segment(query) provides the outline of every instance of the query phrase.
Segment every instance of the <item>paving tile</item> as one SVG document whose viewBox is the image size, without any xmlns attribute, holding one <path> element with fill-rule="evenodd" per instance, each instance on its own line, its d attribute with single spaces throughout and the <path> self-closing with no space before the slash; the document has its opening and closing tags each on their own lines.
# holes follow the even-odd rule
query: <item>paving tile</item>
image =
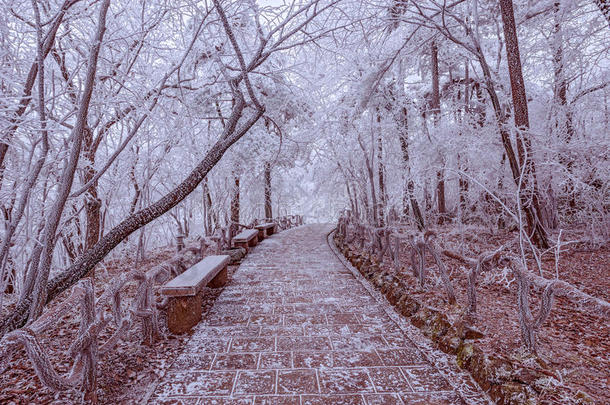
<svg viewBox="0 0 610 405">
<path fill-rule="evenodd" d="M 304 334 L 302 326 L 298 325 L 288 326 L 276 325 L 268 326 L 270 325 L 260 326 L 260 336 L 303 336 Z"/>
<path fill-rule="evenodd" d="M 190 372 L 168 373 L 167 378 L 158 385 L 154 393 L 160 397 L 192 395 L 204 395 L 209 394 L 230 395 L 232 388 L 236 372 L 223 372 L 214 371 L 210 372 Z"/>
<path fill-rule="evenodd" d="M 326 405 L 330 404 L 337 405 L 361 405 L 365 404 L 363 397 L 360 395 L 305 395 L 301 397 L 301 405 Z"/>
<path fill-rule="evenodd" d="M 277 338 L 277 351 L 309 349 L 310 350 L 331 350 L 330 340 L 326 337 L 283 337 L 281 336 Z"/>
<path fill-rule="evenodd" d="M 257 354 L 230 353 L 231 354 L 218 354 L 215 359 L 211 369 L 216 370 L 226 370 L 249 369 L 255 369 L 257 364 L 258 356 Z"/>
<path fill-rule="evenodd" d="M 253 398 L 245 397 L 247 398 L 237 398 L 225 397 L 211 396 L 201 397 L 199 404 L 202 405 L 251 405 L 253 402 Z"/>
<path fill-rule="evenodd" d="M 249 317 L 249 325 L 282 325 L 282 315 L 253 315 Z"/>
<path fill-rule="evenodd" d="M 284 317 L 284 325 L 302 325 L 323 324 L 327 324 L 327 320 L 326 315 L 322 314 L 304 314 L 301 313 L 297 314 L 286 314 Z"/>
<path fill-rule="evenodd" d="M 387 343 L 388 347 L 397 348 L 414 347 L 413 343 L 409 340 L 401 333 L 383 333 L 382 335 L 384 339 Z"/>
<path fill-rule="evenodd" d="M 397 394 L 365 394 L 364 397 L 367 405 L 402 405 L 402 402 Z"/>
<path fill-rule="evenodd" d="M 248 320 L 248 314 L 234 315 L 222 315 L 218 314 L 220 315 L 215 315 L 204 318 L 202 322 L 204 325 L 217 326 L 226 326 L 247 324 Z"/>
<path fill-rule="evenodd" d="M 454 393 L 432 393 L 428 394 L 414 393 L 410 393 L 406 394 L 400 394 L 401 399 L 405 404 L 414 405 L 461 405 L 466 404 L 464 400 Z"/>
<path fill-rule="evenodd" d="M 347 336 L 331 337 L 332 345 L 334 350 L 359 350 L 363 351 L 368 350 L 372 350 L 379 347 L 385 347 L 386 343 L 381 336 L 351 335 L 353 336 Z"/>
<path fill-rule="evenodd" d="M 327 314 L 328 324 L 359 324 L 360 322 L 357 315 L 352 313 L 338 313 L 334 314 Z"/>
<path fill-rule="evenodd" d="M 188 349 L 192 349 L 198 353 L 211 352 L 226 352 L 228 349 L 230 341 L 230 338 L 194 338 L 186 345 Z"/>
<path fill-rule="evenodd" d="M 296 308 L 292 305 L 276 305 L 273 312 L 275 314 L 294 314 Z"/>
<path fill-rule="evenodd" d="M 358 369 L 320 369 L 318 375 L 319 375 L 320 389 L 321 393 L 349 393 L 374 392 L 373 385 L 370 380 L 366 369 L 360 368 Z"/>
<path fill-rule="evenodd" d="M 375 351 L 371 350 L 372 351 L 337 351 L 333 352 L 333 367 L 347 367 L 378 366 L 382 365 L 382 361 Z"/>
<path fill-rule="evenodd" d="M 292 352 L 271 352 L 269 353 L 261 353 L 259 362 L 258 367 L 260 369 L 283 369 L 292 368 Z"/>
<path fill-rule="evenodd" d="M 295 395 L 271 395 L 269 396 L 256 396 L 254 403 L 256 405 L 300 405 L 300 397 Z"/>
<path fill-rule="evenodd" d="M 311 368 L 320 368 L 318 367 L 327 368 L 333 366 L 333 357 L 332 352 L 328 351 L 320 352 L 308 351 L 302 352 L 296 351 L 293 352 L 294 366 L 298 368 L 302 367 Z"/>
<path fill-rule="evenodd" d="M 402 366 L 423 364 L 424 362 L 423 358 L 419 351 L 413 348 L 387 349 L 382 348 L 377 350 L 377 352 L 381 358 L 384 364 L 388 366 Z"/>
<path fill-rule="evenodd" d="M 232 340 L 229 352 L 250 352 L 271 351 L 275 351 L 275 338 L 271 337 L 267 337 L 245 338 L 238 337 L 232 339 Z"/>
<path fill-rule="evenodd" d="M 275 384 L 276 376 L 275 371 L 269 370 L 259 370 L 255 371 L 247 370 L 245 371 L 239 371 L 233 394 L 235 395 L 258 394 L 271 394 L 275 393 Z"/>
<path fill-rule="evenodd" d="M 401 369 L 406 376 L 410 384 L 416 392 L 421 391 L 449 391 L 451 388 L 444 377 L 435 369 L 431 367 L 415 368 L 403 368 Z"/>
<path fill-rule="evenodd" d="M 411 392 L 413 391 L 406 378 L 398 367 L 380 367 L 376 368 L 368 368 L 369 375 L 375 387 L 377 392 Z"/>
<path fill-rule="evenodd" d="M 316 374 L 315 370 L 311 369 L 298 369 L 294 370 L 278 370 L 278 383 L 277 390 L 278 394 L 284 394 L 288 393 L 293 394 L 315 394 L 319 392 Z"/>
<path fill-rule="evenodd" d="M 458 404 L 464 403 L 435 367 L 431 366 L 405 333 L 388 315 L 384 305 L 373 298 L 358 280 L 337 259 L 326 243 L 326 234 L 330 228 L 324 225 L 309 225 L 274 235 L 251 250 L 200 324 L 196 326 L 182 353 L 173 362 L 172 367 L 159 382 L 149 402 L 167 404 L 276 404 L 280 405 L 335 404 Z M 472 391 L 478 388 L 466 384 Z"/>
<path fill-rule="evenodd" d="M 195 405 L 199 403 L 199 398 L 195 397 L 187 397 L 174 396 L 170 397 L 152 398 L 151 403 L 159 405 Z"/>
<path fill-rule="evenodd" d="M 172 365 L 170 370 L 178 372 L 182 371 L 193 370 L 209 370 L 211 366 L 215 356 L 214 354 L 196 354 L 188 352 L 180 355 Z"/>
</svg>

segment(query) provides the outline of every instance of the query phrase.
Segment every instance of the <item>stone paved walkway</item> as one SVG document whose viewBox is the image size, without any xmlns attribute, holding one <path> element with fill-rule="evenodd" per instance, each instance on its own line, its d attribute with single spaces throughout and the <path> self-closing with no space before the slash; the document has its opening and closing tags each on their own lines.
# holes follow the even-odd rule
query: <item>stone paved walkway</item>
<svg viewBox="0 0 610 405">
<path fill-rule="evenodd" d="M 182 354 L 157 386 L 151 398 L 151 403 L 226 404 L 459 404 L 464 403 L 435 367 L 427 363 L 422 354 L 353 275 L 336 257 L 327 245 L 326 236 L 331 227 L 327 225 L 307 225 L 274 235 L 252 250 L 235 274 L 232 282 L 225 288 L 211 310 L 197 328 Z"/>
</svg>

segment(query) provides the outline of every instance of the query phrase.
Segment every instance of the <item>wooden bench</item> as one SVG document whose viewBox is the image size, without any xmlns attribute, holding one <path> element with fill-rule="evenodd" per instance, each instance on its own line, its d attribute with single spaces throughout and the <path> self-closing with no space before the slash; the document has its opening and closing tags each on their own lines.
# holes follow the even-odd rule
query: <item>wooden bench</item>
<svg viewBox="0 0 610 405">
<path fill-rule="evenodd" d="M 270 236 L 275 233 L 275 229 L 276 225 L 277 224 L 269 222 L 271 223 L 266 223 L 260 224 L 254 227 L 260 232 L 258 233 L 259 240 L 263 240 L 266 237 Z"/>
<path fill-rule="evenodd" d="M 161 287 L 161 294 L 169 297 L 167 316 L 168 329 L 173 333 L 177 334 L 187 332 L 200 321 L 202 316 L 203 294 L 204 287 L 217 288 L 224 286 L 227 280 L 227 266 L 230 260 L 230 256 L 226 255 L 214 255 L 206 257 Z"/>
<path fill-rule="evenodd" d="M 245 229 L 234 237 L 233 238 L 233 243 L 235 247 L 241 247 L 245 248 L 247 253 L 249 247 L 254 247 L 258 242 L 258 230 L 254 229 Z"/>
</svg>

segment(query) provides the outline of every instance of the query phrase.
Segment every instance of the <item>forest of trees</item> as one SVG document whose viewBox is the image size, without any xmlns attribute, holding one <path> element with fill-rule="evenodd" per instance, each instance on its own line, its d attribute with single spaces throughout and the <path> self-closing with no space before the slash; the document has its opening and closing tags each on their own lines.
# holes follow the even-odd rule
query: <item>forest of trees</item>
<svg viewBox="0 0 610 405">
<path fill-rule="evenodd" d="M 134 254 L 138 261 L 155 248 L 172 243 L 176 235 L 209 235 L 218 227 L 286 214 L 304 214 L 307 222 L 335 221 L 344 209 L 375 227 L 401 221 L 421 230 L 433 225 L 472 224 L 498 230 L 521 230 L 536 249 L 549 249 L 562 229 L 577 227 L 593 246 L 610 239 L 610 5 L 601 0 L 380 0 L 238 1 L 8 0 L 0 3 L 0 336 L 40 316 L 45 304 L 94 270 L 105 259 Z"/>
</svg>

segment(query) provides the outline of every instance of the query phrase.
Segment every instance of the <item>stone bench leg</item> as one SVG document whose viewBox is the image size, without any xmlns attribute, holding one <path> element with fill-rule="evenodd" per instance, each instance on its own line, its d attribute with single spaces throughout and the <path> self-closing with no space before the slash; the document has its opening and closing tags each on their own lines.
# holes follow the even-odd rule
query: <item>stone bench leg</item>
<svg viewBox="0 0 610 405">
<path fill-rule="evenodd" d="M 257 245 L 258 241 L 258 236 L 255 236 L 255 237 L 251 239 L 248 243 L 249 248 L 250 247 L 253 247 Z"/>
<path fill-rule="evenodd" d="M 261 242 L 266 236 L 265 232 L 266 233 L 265 229 L 259 229 L 258 232 L 258 238 Z"/>
<path fill-rule="evenodd" d="M 196 296 L 191 296 L 169 297 L 167 316 L 167 322 L 169 330 L 175 334 L 179 334 L 187 332 L 202 319 L 203 292 L 199 292 Z"/>
<path fill-rule="evenodd" d="M 248 251 L 249 243 L 245 242 L 234 242 L 234 246 L 237 248 L 239 248 L 240 247 L 245 249 L 247 255 Z"/>
<path fill-rule="evenodd" d="M 207 285 L 207 287 L 212 288 L 220 288 L 224 286 L 228 280 L 227 267 L 226 265 Z"/>
</svg>

